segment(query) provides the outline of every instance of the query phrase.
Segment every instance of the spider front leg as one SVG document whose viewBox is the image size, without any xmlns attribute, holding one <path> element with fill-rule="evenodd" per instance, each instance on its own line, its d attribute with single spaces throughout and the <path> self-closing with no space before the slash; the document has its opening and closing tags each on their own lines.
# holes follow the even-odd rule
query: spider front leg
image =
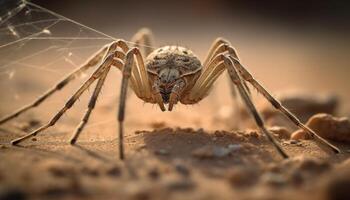
<svg viewBox="0 0 350 200">
<path fill-rule="evenodd" d="M 122 77 L 119 101 L 118 117 L 119 155 L 120 159 L 124 159 L 125 155 L 124 154 L 124 144 L 123 140 L 124 136 L 124 128 L 125 110 L 129 80 L 132 84 L 132 88 L 137 96 L 141 99 L 158 103 L 161 107 L 165 110 L 163 102 L 159 93 L 153 95 L 150 87 L 148 77 L 141 53 L 138 48 L 131 48 L 126 54 L 125 63 L 122 69 Z M 134 62 L 137 61 L 137 63 Z"/>
<path fill-rule="evenodd" d="M 124 136 L 124 125 L 125 111 L 127 92 L 129 79 L 131 76 L 131 72 L 134 60 L 134 56 L 133 52 L 136 51 L 133 49 L 129 51 L 128 52 L 126 56 L 126 61 L 124 66 L 122 70 L 122 77 L 120 93 L 119 99 L 120 97 L 119 103 L 118 116 L 118 120 L 119 130 L 118 128 L 119 134 L 119 158 L 123 160 L 124 158 L 124 140 L 123 142 Z"/>
<path fill-rule="evenodd" d="M 164 103 L 159 91 L 159 87 L 155 84 L 152 88 L 149 84 L 148 76 L 147 72 L 140 50 L 141 50 L 144 56 L 148 56 L 152 51 L 154 45 L 153 42 L 154 37 L 151 30 L 146 28 L 142 28 L 131 38 L 132 42 L 136 48 L 129 50 L 126 55 L 126 59 L 124 67 L 122 69 L 122 73 L 123 75 L 120 93 L 120 97 L 118 114 L 119 134 L 119 155 L 120 159 L 124 159 L 124 144 L 123 140 L 124 132 L 124 127 L 125 109 L 127 96 L 127 92 L 129 81 L 130 79 L 131 87 L 135 93 L 137 97 L 147 102 L 153 102 L 157 103 L 160 107 L 162 111 L 165 111 Z"/>
</svg>

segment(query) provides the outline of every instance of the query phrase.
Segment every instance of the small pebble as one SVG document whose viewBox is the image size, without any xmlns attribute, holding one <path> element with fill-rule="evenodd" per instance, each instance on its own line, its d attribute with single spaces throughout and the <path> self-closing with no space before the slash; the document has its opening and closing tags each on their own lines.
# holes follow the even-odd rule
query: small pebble
<svg viewBox="0 0 350 200">
<path fill-rule="evenodd" d="M 273 134 L 277 135 L 278 138 L 283 139 L 289 139 L 291 134 L 285 127 L 275 126 L 271 127 L 268 130 L 272 132 Z"/>
<path fill-rule="evenodd" d="M 203 159 L 208 158 L 220 158 L 228 156 L 230 154 L 230 150 L 228 148 L 216 146 L 210 146 L 208 145 L 194 150 L 193 152 L 192 150 L 192 156 Z"/>
<path fill-rule="evenodd" d="M 299 140 L 292 139 L 292 140 L 283 141 L 283 144 L 287 145 L 291 145 L 289 144 L 294 145 L 298 145 L 299 146 L 301 144 Z"/>
<path fill-rule="evenodd" d="M 287 183 L 287 179 L 282 175 L 278 173 L 268 172 L 264 174 L 263 175 L 261 178 L 262 183 L 272 186 L 276 187 L 280 187 L 286 185 Z"/>
<path fill-rule="evenodd" d="M 224 157 L 228 155 L 229 155 L 230 151 L 229 149 L 222 147 L 214 147 L 213 152 L 214 157 L 220 157 L 218 158 L 223 157 Z"/>
<path fill-rule="evenodd" d="M 291 136 L 291 139 L 296 140 L 301 140 L 305 139 L 303 140 L 311 139 L 311 138 L 307 133 L 302 130 L 298 130 L 294 132 L 293 132 Z"/>
<path fill-rule="evenodd" d="M 328 114 L 326 114 L 320 113 L 322 114 L 317 114 L 311 117 L 306 124 L 309 127 L 322 137 L 328 139 L 339 142 L 345 142 L 350 143 L 350 120 L 347 118 L 338 118 Z M 294 139 L 310 139 L 310 136 L 305 131 L 301 130 L 298 130 L 292 134 L 291 138 Z"/>
<path fill-rule="evenodd" d="M 155 154 L 160 155 L 161 155 L 165 156 L 170 154 L 168 150 L 164 149 L 158 149 L 160 150 L 156 150 L 155 153 Z"/>
<path fill-rule="evenodd" d="M 242 147 L 242 145 L 238 144 L 232 144 L 228 145 L 228 148 L 231 152 L 240 150 Z"/>
<path fill-rule="evenodd" d="M 290 144 L 298 144 L 300 142 L 297 140 L 290 140 L 290 142 L 289 140 Z"/>
</svg>

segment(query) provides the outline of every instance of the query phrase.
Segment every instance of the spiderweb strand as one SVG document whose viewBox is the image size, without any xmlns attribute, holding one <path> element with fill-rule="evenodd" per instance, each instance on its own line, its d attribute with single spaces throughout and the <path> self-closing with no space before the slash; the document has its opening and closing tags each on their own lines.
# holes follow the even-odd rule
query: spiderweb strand
<svg viewBox="0 0 350 200">
<path fill-rule="evenodd" d="M 93 54 L 104 45 L 119 39 L 59 14 L 29 1 L 23 0 L 5 0 L 0 2 L 0 6 L 5 9 L 0 9 L 0 88 L 2 92 L 12 94 L 8 96 L 16 101 L 20 95 L 22 98 L 23 87 L 18 86 L 31 83 L 33 88 L 38 87 L 37 91 L 45 89 L 42 86 L 62 77 L 62 75 L 70 72 L 77 68 L 89 58 Z M 86 73 L 78 77 L 83 81 L 86 77 Z M 147 48 L 155 49 L 155 46 L 140 45 Z M 130 41 L 126 41 L 129 45 L 135 45 Z M 36 96 L 40 93 L 34 93 L 30 95 Z"/>
<path fill-rule="evenodd" d="M 48 13 L 58 18 L 59 19 L 53 20 L 55 19 L 41 20 L 36 22 L 19 24 L 15 26 L 11 26 L 14 28 L 25 25 L 45 22 L 54 21 L 57 23 L 60 21 L 67 21 L 77 25 L 91 31 L 101 35 L 105 37 L 82 37 L 78 38 L 64 37 L 41 37 L 39 38 L 34 36 L 37 36 L 41 34 L 40 32 L 18 40 L 8 43 L 4 45 L 0 45 L 0 49 L 7 46 L 12 45 L 25 40 L 42 39 L 42 40 L 49 39 L 57 39 L 70 40 L 72 39 L 77 40 L 75 39 L 82 40 L 117 40 L 117 38 L 113 37 L 95 29 L 80 23 L 76 21 L 59 14 L 50 10 L 33 3 L 25 0 L 23 0 L 21 4 L 16 8 L 14 10 L 17 12 L 10 12 L 13 13 L 12 15 L 7 17 L 0 22 L 0 25 L 5 22 L 8 21 L 9 18 L 13 17 L 18 13 L 27 5 L 29 5 L 40 10 Z M 154 49 L 156 47 L 145 45 L 141 45 L 144 47 L 150 48 Z M 130 41 L 125 41 L 128 43 L 133 45 L 136 44 Z"/>
<path fill-rule="evenodd" d="M 7 13 L 7 15 L 5 17 L 3 16 L 0 17 L 1 21 L 0 22 L 0 26 L 4 23 L 8 21 L 9 19 L 14 17 L 15 16 L 23 10 L 25 6 L 24 2 L 23 1 L 20 5 L 11 11 Z"/>
<path fill-rule="evenodd" d="M 117 38 L 115 38 L 102 32 L 87 26 L 80 23 L 71 19 L 54 12 L 38 5 L 31 2 L 25 1 L 24 1 L 27 5 L 31 5 L 32 6 L 40 9 L 47 12 L 48 13 L 52 14 L 52 15 L 57 17 L 60 18 L 64 19 L 70 22 L 78 25 L 92 31 L 102 35 L 113 40 L 117 40 Z"/>
</svg>

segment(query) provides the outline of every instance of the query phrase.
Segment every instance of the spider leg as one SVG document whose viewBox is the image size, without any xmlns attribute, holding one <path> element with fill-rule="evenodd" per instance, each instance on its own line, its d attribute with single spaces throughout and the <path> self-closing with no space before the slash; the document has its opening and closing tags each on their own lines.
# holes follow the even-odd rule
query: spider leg
<svg viewBox="0 0 350 200">
<path fill-rule="evenodd" d="M 220 55 L 220 54 L 229 53 L 234 56 L 235 56 L 235 58 L 239 59 L 238 55 L 235 50 L 231 47 L 231 45 L 229 41 L 223 38 L 219 37 L 213 43 L 204 62 L 204 66 L 203 75 L 201 75 L 200 79 L 203 79 L 199 81 L 199 82 L 208 77 L 210 73 L 212 73 L 213 68 L 216 68 L 217 63 L 223 60 L 222 59 Z M 237 93 L 235 85 L 230 81 L 229 82 L 230 92 L 233 99 L 234 107 L 234 115 L 237 116 L 239 115 L 239 102 L 237 98 Z M 232 126 L 233 127 L 238 128 L 240 123 L 237 119 Z M 211 84 L 209 84 L 206 90 L 204 87 L 202 92 L 204 92 L 208 93 L 210 88 L 211 88 Z M 249 88 L 246 83 L 247 82 L 243 82 L 244 86 L 250 95 L 250 92 Z M 198 83 L 195 87 L 194 91 L 200 91 L 197 89 L 201 86 Z M 213 83 L 216 79 L 215 76 L 214 78 L 213 76 Z M 202 97 L 203 94 L 198 95 Z M 217 75 L 219 76 L 222 73 L 220 72 L 221 73 Z M 239 119 L 239 117 L 236 118 Z"/>
<path fill-rule="evenodd" d="M 134 47 L 138 47 L 142 53 L 142 55 L 146 57 L 147 56 L 152 52 L 154 45 L 154 38 L 153 34 L 151 30 L 147 28 L 142 28 L 133 36 L 131 40 L 134 45 Z"/>
<path fill-rule="evenodd" d="M 203 64 L 204 65 L 202 74 L 200 76 L 196 82 L 192 89 L 193 92 L 190 95 L 190 99 L 197 101 L 202 100 L 197 97 L 202 97 L 203 98 L 211 87 L 213 82 L 215 81 L 218 76 L 220 76 L 223 71 L 224 71 L 225 67 L 223 66 L 218 65 L 218 63 L 222 61 L 224 57 L 222 57 L 225 53 L 229 53 L 233 55 L 238 59 L 238 56 L 236 52 L 230 45 L 230 43 L 226 40 L 222 38 L 217 38 L 213 43 L 205 60 Z M 234 89 L 231 90 L 233 98 L 235 98 L 236 97 Z M 216 74 L 216 78 L 210 75 L 211 74 Z M 249 91 L 249 89 L 245 84 L 245 88 Z M 212 81 L 208 80 L 206 79 L 211 79 Z M 202 85 L 206 83 L 206 86 Z M 230 85 L 232 84 L 230 81 Z"/>
<path fill-rule="evenodd" d="M 119 104 L 118 114 L 119 134 L 119 155 L 120 159 L 124 159 L 124 144 L 123 140 L 124 134 L 124 129 L 123 124 L 125 116 L 125 110 L 127 93 L 129 78 L 130 78 L 132 73 L 132 69 L 134 65 L 134 55 L 137 50 L 139 52 L 137 48 L 133 48 L 128 51 L 126 55 L 126 58 L 124 66 L 122 70 L 122 77 L 120 93 L 119 99 L 120 97 Z"/>
<path fill-rule="evenodd" d="M 90 115 L 96 104 L 97 99 L 101 91 L 103 85 L 106 79 L 108 73 L 110 69 L 110 67 L 108 68 L 106 68 L 102 75 L 99 79 L 97 83 L 93 93 L 91 97 L 89 102 L 88 107 L 80 123 L 73 134 L 71 139 L 70 140 L 70 144 L 75 144 L 81 132 L 85 126 L 89 119 Z"/>
<path fill-rule="evenodd" d="M 204 63 L 204 66 L 209 66 L 208 63 L 209 62 L 213 60 L 218 55 L 222 53 L 226 52 L 233 56 L 235 58 L 239 60 L 239 57 L 236 50 L 234 49 L 228 40 L 218 37 L 214 42 Z M 229 84 L 230 82 L 231 89 L 232 95 L 234 98 L 235 100 L 235 93 L 236 93 L 235 89 L 232 89 L 236 87 L 232 87 L 232 83 L 230 80 Z M 246 90 L 247 90 L 250 96 L 250 93 L 251 95 L 250 90 L 245 81 L 243 83 Z"/>
<path fill-rule="evenodd" d="M 195 103 L 199 101 L 209 94 L 209 89 L 210 89 L 217 78 L 224 72 L 225 68 L 225 67 L 222 60 L 223 54 L 219 54 L 214 58 L 211 61 L 206 69 L 205 69 L 197 80 L 190 93 L 188 98 Z"/>
<path fill-rule="evenodd" d="M 225 46 L 228 46 L 229 44 L 229 42 L 225 39 L 220 37 L 216 39 L 215 39 L 210 48 L 206 57 L 205 61 L 203 62 L 203 66 L 207 67 L 209 62 L 218 54 L 223 52 L 224 50 L 225 52 Z"/>
<path fill-rule="evenodd" d="M 143 62 L 142 57 L 139 51 L 135 51 L 134 54 L 137 59 L 137 63 L 133 62 L 133 69 L 131 77 L 131 84 L 137 96 L 141 98 L 146 99 L 152 98 L 151 96 L 151 92 L 149 88 L 148 79 Z M 94 92 L 90 100 L 88 108 L 79 125 L 76 129 L 70 141 L 71 144 L 75 144 L 76 141 L 87 122 L 92 111 L 95 105 L 96 101 L 108 72 L 104 72 L 103 76 L 99 80 L 97 84 Z M 122 52 L 117 50 L 114 52 L 116 56 L 113 65 L 119 69 L 123 71 L 123 67 L 124 63 L 121 61 L 125 59 L 125 54 Z M 128 50 L 129 48 L 124 41 L 120 40 L 117 44 L 113 49 L 117 49 L 118 46 L 123 46 L 122 50 Z"/>
<path fill-rule="evenodd" d="M 111 45 L 110 43 L 109 45 L 107 45 L 101 49 L 94 55 L 84 64 L 76 70 L 71 73 L 57 83 L 50 89 L 43 94 L 34 101 L 31 103 L 19 109 L 13 113 L 6 116 L 1 119 L 0 120 L 0 124 L 2 124 L 16 117 L 32 108 L 39 106 L 41 103 L 53 94 L 58 91 L 64 88 L 66 85 L 77 77 L 82 73 L 92 67 L 99 63 L 104 56 L 107 50 Z"/>
<path fill-rule="evenodd" d="M 283 158 L 288 158 L 288 156 L 286 153 L 275 139 L 271 133 L 267 130 L 261 117 L 255 107 L 250 97 L 243 84 L 243 81 L 238 73 L 233 61 L 232 61 L 230 57 L 226 56 L 224 56 L 224 63 L 227 69 L 232 81 L 237 87 L 241 97 L 253 116 L 259 128 L 267 137 L 271 143 L 272 143 Z"/>
<path fill-rule="evenodd" d="M 142 91 L 142 95 L 138 97 L 146 101 L 153 101 L 159 104 L 159 105 L 164 112 L 165 109 L 164 104 L 160 94 L 159 93 L 153 94 L 150 88 L 148 77 L 144 64 L 141 53 L 139 49 L 135 47 L 131 49 L 126 53 L 125 64 L 123 65 L 122 72 L 121 88 L 120 90 L 118 116 L 119 148 L 119 155 L 120 159 L 124 159 L 124 144 L 123 140 L 124 134 L 124 128 L 125 110 L 129 80 L 135 75 L 139 76 L 142 80 L 140 86 L 136 85 L 133 89 L 139 93 Z M 134 62 L 137 61 L 137 64 Z M 136 74 L 133 73 L 136 72 Z"/>
<path fill-rule="evenodd" d="M 250 96 L 245 87 L 241 79 L 237 74 L 236 70 L 233 65 L 231 67 L 231 60 L 227 61 L 227 57 L 228 53 L 224 52 L 225 53 L 218 54 L 211 62 L 207 70 L 211 71 L 207 73 L 202 76 L 198 79 L 189 96 L 189 101 L 195 103 L 199 101 L 208 94 L 209 90 L 217 79 L 223 72 L 226 68 L 229 74 L 232 81 L 237 87 L 238 91 L 242 97 L 243 100 L 253 115 L 259 128 L 268 138 L 274 145 L 278 151 L 285 159 L 289 156 L 285 153 L 278 143 L 273 137 L 267 130 L 264 125 L 263 120 L 262 120 L 250 98 Z"/>
<path fill-rule="evenodd" d="M 70 144 L 75 144 L 80 134 L 84 128 L 88 121 L 93 109 L 94 109 L 97 99 L 101 91 L 103 85 L 110 69 L 111 68 L 107 68 L 99 79 L 96 85 L 93 93 L 91 97 L 89 102 L 88 107 L 80 123 L 73 134 L 70 140 Z M 113 66 L 117 66 L 115 67 L 120 68 L 124 65 L 122 60 L 124 60 L 125 56 L 125 54 L 117 50 L 114 52 L 115 57 L 113 62 Z M 117 47 L 116 45 L 115 50 Z"/>
<path fill-rule="evenodd" d="M 231 116 L 235 117 L 237 119 L 232 123 L 231 127 L 237 130 L 241 129 L 240 128 L 241 123 L 240 110 L 240 102 L 238 100 L 237 89 L 235 85 L 230 81 L 229 81 L 229 85 L 230 93 L 233 99 L 233 103 L 234 111 L 233 111 Z M 249 91 L 248 87 L 245 87 L 245 88 L 250 96 L 250 91 Z M 231 75 L 227 74 L 229 80 L 230 80 L 230 76 Z M 246 86 L 246 84 L 244 85 Z"/>
<path fill-rule="evenodd" d="M 146 56 L 152 52 L 153 45 L 153 34 L 151 30 L 147 28 L 141 28 L 131 39 L 131 43 L 140 50 L 141 54 L 140 56 L 137 56 L 137 63 L 135 61 L 133 64 L 133 69 L 132 67 L 133 73 L 132 71 L 131 79 L 136 83 L 131 85 L 136 95 L 137 96 L 142 99 L 142 97 L 145 98 L 150 98 L 152 93 L 148 92 L 147 92 L 149 88 L 147 73 L 145 67 L 143 66 L 144 64 L 143 60 L 141 55 Z M 141 67 L 139 68 L 138 68 L 137 64 Z M 140 89 L 140 88 L 144 88 L 145 89 Z"/>
<path fill-rule="evenodd" d="M 230 56 L 241 75 L 244 80 L 248 82 L 260 92 L 273 106 L 288 118 L 297 126 L 306 132 L 310 134 L 311 137 L 316 139 L 316 141 L 317 141 L 326 146 L 327 146 L 332 149 L 335 153 L 339 153 L 342 152 L 338 148 L 327 141 L 320 136 L 311 129 L 302 123 L 301 123 L 299 119 L 286 108 L 267 91 L 258 81 L 253 78 L 253 77 L 245 67 L 238 60 L 231 56 Z"/>
<path fill-rule="evenodd" d="M 39 133 L 54 125 L 61 117 L 66 111 L 72 107 L 78 98 L 82 95 L 84 91 L 88 89 L 88 88 L 95 80 L 100 78 L 103 74 L 103 72 L 113 64 L 113 59 L 115 55 L 113 54 L 112 54 L 106 57 L 106 58 L 90 77 L 75 93 L 66 103 L 64 107 L 46 124 L 37 129 L 30 133 L 19 138 L 15 139 L 10 142 L 14 145 L 15 145 L 26 139 L 31 138 L 29 137 L 35 136 Z"/>
</svg>

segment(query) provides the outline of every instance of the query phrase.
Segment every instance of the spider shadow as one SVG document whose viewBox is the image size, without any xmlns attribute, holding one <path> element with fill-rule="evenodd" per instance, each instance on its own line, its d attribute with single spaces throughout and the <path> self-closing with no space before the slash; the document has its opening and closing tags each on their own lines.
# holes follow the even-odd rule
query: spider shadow
<svg viewBox="0 0 350 200">
<path fill-rule="evenodd" d="M 113 161 L 104 156 L 96 152 L 98 151 L 91 150 L 79 144 L 75 144 L 71 146 L 76 149 L 90 157 L 99 161 L 107 163 L 111 163 Z"/>
<path fill-rule="evenodd" d="M 202 130 L 184 129 L 177 129 L 165 128 L 148 132 L 148 131 L 143 132 L 142 136 L 145 144 L 145 150 L 148 151 L 158 159 L 163 162 L 169 163 L 176 161 L 182 161 L 191 163 L 197 169 L 228 168 L 239 165 L 250 166 L 258 165 L 262 163 L 270 163 L 282 159 L 276 155 L 272 155 L 271 151 L 268 151 L 261 146 L 266 146 L 267 141 L 265 140 L 253 138 L 248 139 L 236 133 L 222 131 L 214 133 L 209 133 Z M 231 152 L 229 155 L 221 157 L 219 156 L 215 157 L 203 158 L 194 155 L 195 152 L 206 147 L 212 147 L 227 148 L 231 144 L 243 147 L 242 149 L 235 152 Z M 244 146 L 249 146 L 249 150 L 243 150 Z"/>
<path fill-rule="evenodd" d="M 106 157 L 101 155 L 94 150 L 91 150 L 79 144 L 71 145 L 67 143 L 56 142 L 52 143 L 45 144 L 37 144 L 19 145 L 12 145 L 7 148 L 12 149 L 15 151 L 24 151 L 24 153 L 28 155 L 28 154 L 32 156 L 37 155 L 40 157 L 45 159 L 50 158 L 55 158 L 59 160 L 72 162 L 77 164 L 78 163 L 83 163 L 88 161 L 87 156 L 97 161 L 104 163 L 111 163 L 112 161 Z"/>
<path fill-rule="evenodd" d="M 38 156 L 41 158 L 47 159 L 48 158 L 55 158 L 59 160 L 68 161 L 74 163 L 80 163 L 83 161 L 71 155 L 69 155 L 64 152 L 60 151 L 50 150 L 47 148 L 43 148 L 38 145 L 32 145 L 26 146 L 20 145 L 16 145 L 12 146 L 12 144 L 9 148 L 9 149 L 13 149 L 15 151 L 21 151 L 25 153 L 27 155 L 29 155 L 33 157 Z"/>
</svg>

